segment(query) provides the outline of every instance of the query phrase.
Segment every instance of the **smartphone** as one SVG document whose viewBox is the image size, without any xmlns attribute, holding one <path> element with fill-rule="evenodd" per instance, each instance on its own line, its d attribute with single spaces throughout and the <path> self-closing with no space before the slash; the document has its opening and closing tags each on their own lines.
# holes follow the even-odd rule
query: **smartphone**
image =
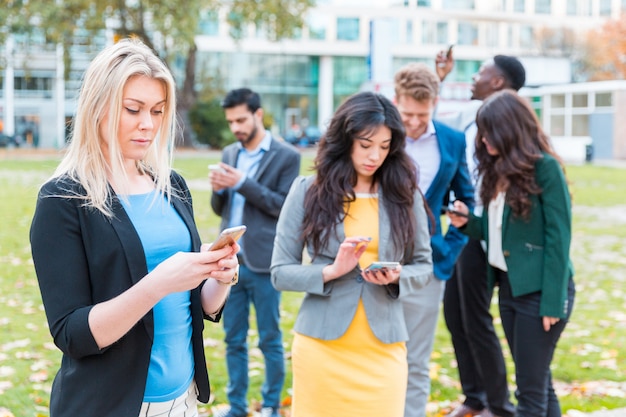
<svg viewBox="0 0 626 417">
<path fill-rule="evenodd" d="M 211 164 L 207 166 L 210 171 L 215 171 L 224 172 L 224 169 L 220 166 L 222 165 L 216 164 Z"/>
<path fill-rule="evenodd" d="M 391 269 L 395 269 L 399 267 L 401 263 L 397 262 L 373 262 L 373 263 L 369 265 L 366 269 L 367 270 L 384 269 L 382 268 Z"/>
<path fill-rule="evenodd" d="M 448 49 L 446 53 L 446 57 L 449 59 L 451 58 L 453 47 L 456 45 L 452 44 L 451 44 Z"/>
<path fill-rule="evenodd" d="M 212 244 L 209 248 L 209 250 L 217 250 L 222 248 L 228 245 L 231 245 L 235 242 L 244 234 L 247 228 L 244 224 L 239 226 L 232 227 L 223 230 L 218 237 Z"/>
<path fill-rule="evenodd" d="M 467 218 L 470 216 L 466 213 L 464 213 L 456 210 L 452 208 L 447 207 L 445 210 L 446 212 L 462 217 Z"/>
</svg>

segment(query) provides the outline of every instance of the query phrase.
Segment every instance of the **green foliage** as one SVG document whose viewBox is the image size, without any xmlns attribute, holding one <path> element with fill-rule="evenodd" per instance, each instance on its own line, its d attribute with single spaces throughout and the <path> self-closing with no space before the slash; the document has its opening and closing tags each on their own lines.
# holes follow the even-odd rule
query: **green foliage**
<svg viewBox="0 0 626 417">
<path fill-rule="evenodd" d="M 224 116 L 224 112 L 218 100 L 214 99 L 206 102 L 198 102 L 190 109 L 189 116 L 192 128 L 196 136 L 197 142 L 208 145 L 212 148 L 216 149 L 220 149 L 229 143 L 232 143 L 234 140 Z"/>
<path fill-rule="evenodd" d="M 4 41 L 5 36 L 10 33 L 24 33 L 38 28 L 44 30 L 47 39 L 53 43 L 62 42 L 66 49 L 71 48 L 75 34 L 87 31 L 92 35 L 102 35 L 102 30 L 106 28 L 113 29 L 118 37 L 137 36 L 160 53 L 169 62 L 178 57 L 186 55 L 194 44 L 202 14 L 208 10 L 231 10 L 233 30 L 239 34 L 238 39 L 246 33 L 242 30 L 249 22 L 264 26 L 267 30 L 269 38 L 275 40 L 291 35 L 295 29 L 303 26 L 303 16 L 308 8 L 313 5 L 313 0 L 267 0 L 261 1 L 239 0 L 186 0 L 183 7 L 180 0 L 133 1 L 104 0 L 95 2 L 91 0 L 65 0 L 61 1 L 39 0 L 22 1 L 18 0 L 10 0 L 0 8 L 0 41 Z"/>
<path fill-rule="evenodd" d="M 231 27 L 231 35 L 236 39 L 241 38 L 244 32 L 243 30 L 246 22 L 252 22 L 265 28 L 269 40 L 277 40 L 290 37 L 294 34 L 297 28 L 301 28 L 304 24 L 303 17 L 308 9 L 314 5 L 314 0 L 301 0 L 297 1 L 289 0 L 267 0 L 263 1 L 237 0 L 233 0 L 229 2 L 230 4 L 230 12 L 227 19 Z"/>
</svg>

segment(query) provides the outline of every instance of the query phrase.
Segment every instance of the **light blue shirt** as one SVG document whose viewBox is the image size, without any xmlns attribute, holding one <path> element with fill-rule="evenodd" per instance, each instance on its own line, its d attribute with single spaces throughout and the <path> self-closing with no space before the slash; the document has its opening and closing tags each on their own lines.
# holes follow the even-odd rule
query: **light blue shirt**
<svg viewBox="0 0 626 417">
<path fill-rule="evenodd" d="M 427 128 L 426 132 L 416 139 L 406 136 L 405 149 L 407 153 L 418 167 L 418 184 L 421 191 L 425 194 L 432 183 L 438 172 L 441 160 L 441 156 L 437 137 L 432 119 Z"/>
<path fill-rule="evenodd" d="M 193 378 L 194 372 L 193 350 L 191 341 L 192 329 L 189 291 L 168 294 L 153 307 L 154 335 L 143 402 L 165 402 L 176 398 L 187 390 Z M 155 198 L 155 192 L 145 194 L 129 195 L 126 202 L 120 199 L 140 238 L 144 251 L 149 272 L 170 256 L 180 251 L 189 252 L 192 247 L 191 237 L 188 228 L 176 210 L 162 197 Z"/>
<path fill-rule="evenodd" d="M 265 152 L 269 150 L 272 138 L 270 133 L 266 131 L 265 136 L 255 150 L 248 150 L 243 147 L 241 143 L 237 143 L 239 151 L 235 168 L 241 171 L 245 174 L 233 188 L 234 191 L 238 191 L 241 187 L 247 178 L 253 178 L 256 174 L 261 161 Z M 234 192 L 230 210 L 229 223 L 229 227 L 237 226 L 243 224 L 243 211 L 245 203 L 245 197 L 238 192 Z M 244 250 L 241 240 L 239 245 L 242 245 L 241 251 Z"/>
</svg>

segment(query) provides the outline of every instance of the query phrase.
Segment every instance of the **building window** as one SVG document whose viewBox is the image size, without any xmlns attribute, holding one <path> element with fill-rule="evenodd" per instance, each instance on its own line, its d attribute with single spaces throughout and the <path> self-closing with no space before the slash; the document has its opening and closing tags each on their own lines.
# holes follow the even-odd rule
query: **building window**
<svg viewBox="0 0 626 417">
<path fill-rule="evenodd" d="M 611 0 L 600 0 L 600 15 L 603 16 L 610 16 L 611 14 Z"/>
<path fill-rule="evenodd" d="M 472 10 L 475 8 L 475 4 L 474 0 L 443 0 L 443 8 L 447 10 Z"/>
<path fill-rule="evenodd" d="M 510 48 L 514 47 L 513 46 L 513 41 L 514 37 L 513 30 L 513 26 L 509 24 L 508 26 L 507 24 L 507 36 L 506 45 Z"/>
<path fill-rule="evenodd" d="M 14 76 L 14 88 L 16 97 L 26 98 L 35 97 L 39 97 L 50 98 L 52 94 L 54 75 L 47 76 L 43 75 L 42 76 L 35 75 L 31 76 Z"/>
<path fill-rule="evenodd" d="M 448 44 L 448 26 L 447 22 L 443 22 L 423 21 L 422 26 L 422 44 Z"/>
<path fill-rule="evenodd" d="M 458 45 L 478 45 L 478 29 L 476 23 L 464 22 L 459 22 L 458 27 Z"/>
<path fill-rule="evenodd" d="M 411 20 L 407 20 L 406 23 L 406 43 L 408 44 L 412 44 L 413 42 L 413 21 Z"/>
<path fill-rule="evenodd" d="M 514 12 L 523 13 L 525 12 L 525 0 L 514 0 L 513 3 L 513 10 Z"/>
<path fill-rule="evenodd" d="M 586 115 L 577 115 L 572 115 L 572 136 L 589 136 L 589 116 L 585 114 Z"/>
<path fill-rule="evenodd" d="M 524 25 L 520 27 L 520 47 L 526 48 L 530 48 L 534 47 L 534 36 L 533 27 L 528 25 Z"/>
<path fill-rule="evenodd" d="M 495 47 L 498 46 L 499 42 L 499 28 L 497 23 L 487 23 L 486 26 L 486 42 L 487 46 L 491 47 Z"/>
<path fill-rule="evenodd" d="M 333 72 L 334 76 L 333 83 L 333 94 L 334 92 L 333 104 L 335 108 L 345 100 L 344 99 L 358 91 L 364 81 L 368 79 L 368 69 L 367 62 L 365 57 L 340 57 L 338 56 L 333 58 Z"/>
<path fill-rule="evenodd" d="M 612 101 L 612 94 L 609 92 L 604 92 L 600 93 L 596 93 L 595 99 L 595 103 L 596 107 L 611 107 L 613 106 Z"/>
<path fill-rule="evenodd" d="M 431 0 L 417 0 L 417 6 L 420 7 L 431 7 Z"/>
<path fill-rule="evenodd" d="M 436 31 L 436 43 L 441 44 L 447 44 L 449 43 L 448 38 L 448 26 L 447 22 L 437 22 Z"/>
<path fill-rule="evenodd" d="M 219 32 L 219 17 L 217 11 L 207 11 L 202 14 L 199 23 L 199 31 L 201 35 L 212 36 L 218 36 Z"/>
<path fill-rule="evenodd" d="M 353 18 L 337 17 L 337 40 L 354 41 L 360 40 L 359 39 L 360 34 L 359 29 L 359 18 Z"/>
<path fill-rule="evenodd" d="M 307 23 L 309 31 L 309 38 L 316 40 L 325 40 L 326 38 L 327 25 L 326 24 L 327 19 L 322 15 L 318 13 L 312 13 L 308 16 Z"/>
<path fill-rule="evenodd" d="M 552 117 L 551 115 L 550 134 L 552 136 L 564 136 L 565 132 L 565 119 L 564 115 L 553 115 Z"/>
<path fill-rule="evenodd" d="M 572 95 L 572 106 L 576 108 L 587 108 L 588 106 L 588 94 L 586 93 L 577 93 Z"/>
<path fill-rule="evenodd" d="M 535 3 L 535 13 L 538 14 L 551 14 L 551 0 L 536 0 Z"/>
<path fill-rule="evenodd" d="M 551 96 L 551 108 L 554 109 L 561 109 L 565 108 L 565 95 L 563 94 L 555 94 Z"/>
<path fill-rule="evenodd" d="M 471 82 L 473 76 L 478 73 L 482 62 L 475 60 L 459 60 L 455 62 L 456 79 L 455 77 L 454 80 L 459 81 L 464 81 Z"/>
<path fill-rule="evenodd" d="M 566 11 L 567 15 L 576 16 L 591 16 L 592 12 L 592 0 L 567 0 Z"/>
<path fill-rule="evenodd" d="M 436 22 L 430 21 L 422 21 L 422 35 L 421 44 L 435 44 Z"/>
</svg>

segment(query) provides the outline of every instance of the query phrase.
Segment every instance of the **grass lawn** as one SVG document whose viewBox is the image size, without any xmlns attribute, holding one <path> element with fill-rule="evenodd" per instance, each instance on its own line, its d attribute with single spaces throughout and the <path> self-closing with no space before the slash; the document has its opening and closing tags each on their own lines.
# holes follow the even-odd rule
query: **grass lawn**
<svg viewBox="0 0 626 417">
<path fill-rule="evenodd" d="M 569 166 L 567 171 L 574 200 L 574 230 L 571 254 L 576 268 L 577 298 L 573 316 L 561 339 L 553 364 L 553 374 L 564 413 L 572 409 L 588 411 L 626 407 L 626 298 L 624 292 L 626 277 L 626 189 L 626 169 L 585 165 Z M 0 153 L 0 213 L 4 223 L 0 230 L 0 405 L 19 417 L 48 416 L 49 390 L 60 360 L 60 353 L 52 343 L 48 330 L 30 255 L 28 234 L 38 188 L 53 171 L 59 160 L 58 155 L 36 156 L 20 156 L 19 151 Z M 431 417 L 439 416 L 461 400 L 453 351 L 448 333 L 440 316 L 432 360 L 432 391 L 429 409 Z M 175 167 L 187 178 L 194 198 L 196 219 L 203 241 L 210 241 L 218 234 L 218 220 L 209 207 L 210 192 L 207 177 L 207 164 L 217 162 L 219 154 L 186 154 L 176 157 Z M 211 408 L 226 402 L 225 388 L 227 377 L 225 366 L 222 326 L 208 323 L 205 333 L 206 348 L 213 391 L 212 403 L 202 409 L 203 415 L 209 415 Z M 255 318 L 252 317 L 249 397 L 252 404 L 258 403 L 263 374 L 263 359 L 256 346 Z M 296 316 L 301 298 L 301 294 L 283 293 L 281 312 L 286 351 L 290 349 L 292 337 L 291 329 Z M 500 332 L 509 366 L 510 384 L 514 388 L 513 368 L 502 332 Z M 283 396 L 288 403 L 290 393 L 291 376 L 289 371 Z M 304 159 L 304 167 L 310 166 L 311 158 L 309 153 Z M 497 306 L 494 298 L 493 311 L 497 316 Z"/>
</svg>

